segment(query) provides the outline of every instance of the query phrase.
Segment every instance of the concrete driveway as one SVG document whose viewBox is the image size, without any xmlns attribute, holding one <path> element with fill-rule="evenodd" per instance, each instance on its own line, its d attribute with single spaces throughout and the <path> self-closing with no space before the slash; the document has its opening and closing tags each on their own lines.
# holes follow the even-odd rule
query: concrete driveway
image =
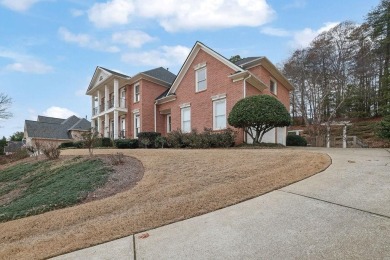
<svg viewBox="0 0 390 260">
<path fill-rule="evenodd" d="M 305 180 L 248 201 L 204 215 L 148 231 L 148 238 L 143 238 L 138 234 L 61 256 L 55 259 L 390 259 L 390 152 L 383 149 L 331 149 L 305 148 L 305 150 L 328 153 L 332 158 L 333 163 L 327 170 Z"/>
</svg>

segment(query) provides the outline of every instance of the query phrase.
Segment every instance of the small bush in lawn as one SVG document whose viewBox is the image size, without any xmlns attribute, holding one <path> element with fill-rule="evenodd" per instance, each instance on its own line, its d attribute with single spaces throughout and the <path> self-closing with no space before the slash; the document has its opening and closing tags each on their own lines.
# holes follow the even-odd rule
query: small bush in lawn
<svg viewBox="0 0 390 260">
<path fill-rule="evenodd" d="M 78 148 L 80 149 L 85 147 L 85 143 L 82 141 L 75 141 L 77 142 L 73 142 L 73 147 Z"/>
<path fill-rule="evenodd" d="M 161 136 L 161 133 L 155 132 L 140 132 L 138 135 L 138 139 L 140 144 L 141 144 L 146 148 L 154 148 L 155 146 L 155 141 L 158 136 Z"/>
<path fill-rule="evenodd" d="M 58 147 L 56 143 L 45 143 L 42 148 L 41 150 L 46 157 L 50 160 L 54 160 L 59 158 L 61 150 Z"/>
<path fill-rule="evenodd" d="M 307 142 L 305 138 L 301 136 L 295 135 L 287 135 L 286 144 L 288 146 L 307 146 Z"/>
<path fill-rule="evenodd" d="M 119 165 L 124 163 L 124 154 L 118 152 L 118 153 L 110 155 L 109 158 L 111 162 L 112 165 Z"/>
<path fill-rule="evenodd" d="M 134 149 L 139 147 L 139 143 L 138 139 L 118 139 L 114 141 L 115 145 L 118 149 Z"/>
<path fill-rule="evenodd" d="M 28 149 L 22 148 L 11 154 L 11 156 L 10 156 L 12 161 L 15 161 L 23 159 L 29 157 L 29 154 L 27 150 Z"/>
</svg>

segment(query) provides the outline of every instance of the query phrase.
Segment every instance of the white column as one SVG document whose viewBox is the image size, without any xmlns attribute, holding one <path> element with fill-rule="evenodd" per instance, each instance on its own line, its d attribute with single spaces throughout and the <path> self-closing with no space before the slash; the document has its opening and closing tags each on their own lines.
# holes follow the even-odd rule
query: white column
<svg viewBox="0 0 390 260">
<path fill-rule="evenodd" d="M 98 98 L 97 106 L 98 108 L 97 113 L 100 114 L 102 112 L 100 106 L 101 98 L 101 94 L 99 89 L 97 92 L 97 100 Z"/>
<path fill-rule="evenodd" d="M 109 116 L 106 112 L 105 116 L 104 125 L 104 137 L 109 137 Z"/>
<path fill-rule="evenodd" d="M 119 84 L 117 79 L 114 79 L 114 108 L 120 107 L 119 106 L 118 102 L 119 98 Z"/>
<path fill-rule="evenodd" d="M 326 147 L 329 148 L 330 148 L 330 127 L 331 126 L 327 125 L 327 129 L 326 142 Z"/>
<path fill-rule="evenodd" d="M 109 89 L 107 85 L 105 85 L 105 105 L 104 103 L 105 110 L 108 110 L 109 93 Z"/>
<path fill-rule="evenodd" d="M 102 128 L 101 123 L 101 117 L 98 117 L 97 120 L 97 129 L 96 129 L 100 135 L 101 132 L 101 126 Z"/>
<path fill-rule="evenodd" d="M 91 127 L 93 130 L 97 130 L 95 128 L 95 119 L 92 119 L 91 117 Z"/>
<path fill-rule="evenodd" d="M 93 112 L 95 112 L 95 105 L 96 107 L 95 102 L 95 97 L 93 94 L 91 97 L 92 114 L 92 117 L 91 118 L 95 115 L 97 114 Z"/>
<path fill-rule="evenodd" d="M 344 125 L 343 130 L 343 148 L 347 148 L 347 125 Z"/>
<path fill-rule="evenodd" d="M 119 131 L 118 124 L 118 111 L 116 110 L 114 110 L 114 131 L 113 129 L 114 133 L 114 139 L 118 139 L 118 129 Z"/>
</svg>

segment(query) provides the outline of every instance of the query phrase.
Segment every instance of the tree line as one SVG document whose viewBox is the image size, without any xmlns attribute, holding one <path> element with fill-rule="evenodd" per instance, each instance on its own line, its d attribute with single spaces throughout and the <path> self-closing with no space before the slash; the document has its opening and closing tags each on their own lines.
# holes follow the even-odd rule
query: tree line
<svg viewBox="0 0 390 260">
<path fill-rule="evenodd" d="M 295 50 L 282 66 L 283 73 L 288 78 L 295 88 L 291 96 L 291 114 L 296 123 L 315 126 L 327 124 L 336 119 L 344 119 L 362 117 L 384 116 L 390 114 L 390 72 L 389 68 L 390 56 L 390 0 L 382 0 L 379 5 L 367 14 L 364 23 L 358 24 L 348 21 L 343 22 L 331 29 L 317 36 L 308 47 Z"/>
</svg>

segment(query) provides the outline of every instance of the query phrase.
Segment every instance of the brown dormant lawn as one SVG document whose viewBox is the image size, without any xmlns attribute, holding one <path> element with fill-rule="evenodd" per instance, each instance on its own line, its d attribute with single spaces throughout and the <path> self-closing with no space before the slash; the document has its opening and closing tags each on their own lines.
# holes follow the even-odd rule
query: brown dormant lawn
<svg viewBox="0 0 390 260">
<path fill-rule="evenodd" d="M 331 162 L 329 155 L 286 149 L 234 149 L 182 150 L 166 149 L 152 150 L 138 149 L 136 150 L 94 150 L 100 154 L 122 152 L 126 155 L 134 157 L 141 161 L 145 169 L 144 177 L 134 188 L 104 199 L 13 221 L 0 223 L 0 259 L 37 259 L 50 257 L 87 247 L 202 214 L 234 204 L 301 180 L 325 169 Z M 65 155 L 87 154 L 87 150 L 68 150 L 61 152 Z"/>
</svg>

